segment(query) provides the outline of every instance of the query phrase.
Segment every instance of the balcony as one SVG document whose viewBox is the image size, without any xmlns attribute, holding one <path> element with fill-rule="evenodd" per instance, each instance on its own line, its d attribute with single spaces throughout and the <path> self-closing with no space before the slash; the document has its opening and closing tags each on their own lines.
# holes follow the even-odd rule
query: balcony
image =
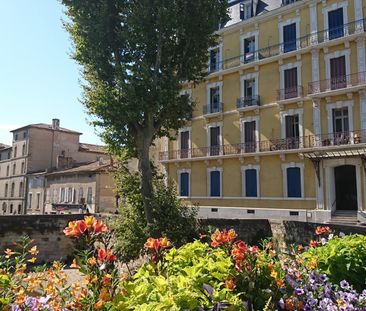
<svg viewBox="0 0 366 311">
<path fill-rule="evenodd" d="M 366 83 L 366 72 L 360 72 L 358 73 L 336 77 L 319 81 L 311 82 L 308 85 L 308 94 L 311 95 L 321 94 L 322 93 L 327 92 L 327 94 L 331 92 L 334 93 L 340 93 L 336 90 L 343 90 L 348 92 L 351 91 L 350 88 L 356 89 L 361 86 L 364 87 Z"/>
<path fill-rule="evenodd" d="M 237 101 L 236 106 L 238 110 L 241 110 L 246 108 L 251 107 L 259 106 L 260 102 L 260 97 L 259 95 L 256 95 L 252 96 L 248 96 L 240 98 L 237 99 Z"/>
<path fill-rule="evenodd" d="M 311 135 L 299 137 L 293 137 L 281 139 L 274 139 L 236 144 L 230 144 L 217 146 L 196 148 L 181 150 L 175 150 L 167 152 L 160 152 L 158 160 L 163 161 L 183 159 L 187 159 L 228 156 L 229 157 L 240 157 L 246 154 L 249 155 L 257 155 L 262 153 L 266 153 L 290 151 L 321 150 L 345 148 L 355 146 L 359 144 L 366 144 L 366 130 L 358 130 L 356 131 L 352 131 L 332 133 L 317 135 Z"/>
<path fill-rule="evenodd" d="M 249 63 L 253 63 L 277 56 L 307 48 L 319 44 L 331 41 L 340 38 L 363 33 L 365 29 L 365 18 L 360 20 L 354 21 L 335 28 L 322 30 L 316 33 L 307 34 L 304 36 L 300 37 L 293 41 L 280 43 L 261 48 L 252 52 L 225 59 L 215 65 L 210 72 L 220 71 L 221 69 L 225 70 L 244 65 Z"/>
<path fill-rule="evenodd" d="M 203 106 L 203 114 L 204 116 L 213 115 L 221 114 L 223 111 L 223 103 L 221 102 L 217 102 L 219 103 L 211 103 L 213 104 Z"/>
<path fill-rule="evenodd" d="M 279 101 L 283 101 L 296 98 L 303 97 L 303 87 L 301 86 L 296 86 L 294 87 L 290 87 L 283 89 L 277 90 L 277 100 Z"/>
</svg>

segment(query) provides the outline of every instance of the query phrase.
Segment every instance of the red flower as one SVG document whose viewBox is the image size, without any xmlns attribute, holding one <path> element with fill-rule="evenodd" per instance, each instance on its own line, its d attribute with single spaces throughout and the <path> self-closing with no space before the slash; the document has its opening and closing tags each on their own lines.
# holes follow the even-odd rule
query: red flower
<svg viewBox="0 0 366 311">
<path fill-rule="evenodd" d="M 311 240 L 309 244 L 310 247 L 317 247 L 318 246 L 318 242 L 313 240 Z"/>
<path fill-rule="evenodd" d="M 144 245 L 144 247 L 148 249 L 152 249 L 156 251 L 159 247 L 159 243 L 160 244 L 158 239 L 150 238 L 148 238 Z"/>
<path fill-rule="evenodd" d="M 331 230 L 328 226 L 324 227 L 318 226 L 315 231 L 316 234 L 319 235 L 320 235 L 324 233 L 331 232 Z"/>
<path fill-rule="evenodd" d="M 94 234 L 96 234 L 103 233 L 108 231 L 108 228 L 103 222 L 96 219 L 95 219 L 93 224 Z"/>
<path fill-rule="evenodd" d="M 98 261 L 102 262 L 106 259 L 107 253 L 105 249 L 101 248 L 98 251 Z"/>
</svg>

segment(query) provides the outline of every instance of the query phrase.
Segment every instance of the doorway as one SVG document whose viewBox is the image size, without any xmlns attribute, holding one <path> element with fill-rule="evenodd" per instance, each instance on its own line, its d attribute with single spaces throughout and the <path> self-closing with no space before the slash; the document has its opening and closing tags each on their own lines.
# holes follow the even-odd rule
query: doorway
<svg viewBox="0 0 366 311">
<path fill-rule="evenodd" d="M 335 189 L 335 206 L 336 211 L 342 210 L 351 211 L 357 211 L 358 207 L 357 202 L 357 195 L 356 172 L 356 167 L 353 165 L 344 165 L 340 166 L 334 167 Z"/>
</svg>

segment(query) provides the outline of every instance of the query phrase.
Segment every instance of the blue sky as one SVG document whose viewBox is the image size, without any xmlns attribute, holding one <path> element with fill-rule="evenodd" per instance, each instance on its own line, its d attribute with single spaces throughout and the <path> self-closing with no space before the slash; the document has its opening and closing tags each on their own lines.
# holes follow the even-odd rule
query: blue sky
<svg viewBox="0 0 366 311">
<path fill-rule="evenodd" d="M 82 132 L 80 142 L 91 143 L 101 143 L 93 127 L 88 124 L 89 117 L 80 101 L 82 92 L 79 81 L 81 77 L 78 66 L 69 56 L 72 47 L 71 40 L 62 26 L 63 8 L 57 0 L 0 0 L 0 142 L 10 145 L 12 138 L 9 130 L 32 123 L 51 123 L 52 118 L 60 118 L 60 126 Z"/>
</svg>

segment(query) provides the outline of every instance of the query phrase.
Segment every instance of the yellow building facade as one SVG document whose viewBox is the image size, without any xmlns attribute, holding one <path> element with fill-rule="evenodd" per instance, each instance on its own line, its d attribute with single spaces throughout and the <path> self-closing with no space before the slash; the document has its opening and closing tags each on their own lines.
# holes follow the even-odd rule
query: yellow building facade
<svg viewBox="0 0 366 311">
<path fill-rule="evenodd" d="M 335 0 L 309 1 L 231 1 L 229 9 L 233 19 L 219 31 L 219 44 L 208 51 L 208 75 L 205 81 L 196 86 L 186 83 L 184 89 L 196 104 L 192 120 L 180 130 L 176 139 L 162 144 L 159 160 L 170 180 L 176 183 L 180 195 L 191 205 L 198 204 L 200 217 L 245 218 L 276 218 L 323 222 L 331 221 L 334 215 L 346 214 L 366 223 L 366 82 L 364 0 L 339 1 Z"/>
</svg>

